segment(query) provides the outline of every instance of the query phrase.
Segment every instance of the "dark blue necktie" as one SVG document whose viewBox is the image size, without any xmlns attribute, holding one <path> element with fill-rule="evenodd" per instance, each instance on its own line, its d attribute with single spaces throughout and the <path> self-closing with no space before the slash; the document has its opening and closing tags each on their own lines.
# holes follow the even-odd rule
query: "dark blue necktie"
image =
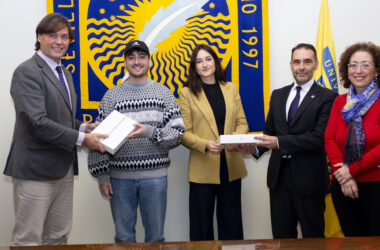
<svg viewBox="0 0 380 250">
<path fill-rule="evenodd" d="M 64 80 L 62 71 L 61 66 L 58 65 L 56 68 L 57 71 L 59 76 L 59 80 L 67 96 L 70 103 L 71 103 L 70 101 L 70 97 L 69 92 L 67 88 Z"/>
<path fill-rule="evenodd" d="M 299 106 L 300 96 L 301 87 L 299 86 L 296 87 L 297 92 L 296 95 L 291 104 L 288 113 L 288 124 L 290 124 L 293 120 L 295 116 L 298 106 Z"/>
<path fill-rule="evenodd" d="M 61 66 L 58 65 L 56 68 L 57 71 L 59 76 L 59 80 L 67 96 L 70 103 L 71 105 L 71 101 L 70 98 L 69 93 L 64 80 L 62 71 Z M 73 152 L 73 161 L 74 175 L 77 175 L 78 173 L 77 153 L 76 147 Z"/>
</svg>

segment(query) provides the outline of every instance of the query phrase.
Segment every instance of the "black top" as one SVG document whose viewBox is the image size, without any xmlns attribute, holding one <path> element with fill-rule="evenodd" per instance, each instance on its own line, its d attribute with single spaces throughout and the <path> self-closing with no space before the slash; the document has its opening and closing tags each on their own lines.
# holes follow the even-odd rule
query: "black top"
<svg viewBox="0 0 380 250">
<path fill-rule="evenodd" d="M 207 84 L 203 83 L 203 89 L 213 111 L 217 126 L 219 135 L 224 134 L 225 114 L 226 113 L 225 102 L 223 94 L 220 87 L 220 84 Z"/>
</svg>

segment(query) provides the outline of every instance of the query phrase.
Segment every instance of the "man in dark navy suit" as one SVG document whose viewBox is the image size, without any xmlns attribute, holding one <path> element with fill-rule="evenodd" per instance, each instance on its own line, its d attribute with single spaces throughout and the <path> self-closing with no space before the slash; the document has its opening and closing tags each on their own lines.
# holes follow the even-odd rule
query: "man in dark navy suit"
<svg viewBox="0 0 380 250">
<path fill-rule="evenodd" d="M 293 50 L 290 65 L 295 80 L 292 84 L 273 91 L 271 98 L 269 111 L 262 140 L 251 152 L 255 152 L 254 156 L 258 158 L 267 151 L 273 149 L 269 162 L 267 177 L 267 184 L 270 190 L 270 203 L 273 238 L 297 238 L 297 224 L 300 222 L 303 237 L 324 237 L 324 213 L 325 205 L 324 201 L 325 195 L 328 191 L 329 176 L 324 147 L 324 135 L 332 104 L 337 95 L 335 92 L 319 86 L 313 79 L 313 74 L 318 66 L 316 51 L 313 45 L 307 44 L 298 44 Z"/>
</svg>

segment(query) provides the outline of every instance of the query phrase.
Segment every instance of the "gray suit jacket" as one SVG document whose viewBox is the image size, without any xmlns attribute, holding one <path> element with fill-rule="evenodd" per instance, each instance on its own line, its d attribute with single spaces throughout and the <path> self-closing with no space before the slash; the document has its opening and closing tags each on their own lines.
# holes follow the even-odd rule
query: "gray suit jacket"
<svg viewBox="0 0 380 250">
<path fill-rule="evenodd" d="M 76 143 L 78 136 L 78 130 L 81 123 L 75 119 L 76 107 L 76 97 L 71 74 L 64 68 L 64 73 L 69 85 L 73 108 L 71 109 L 69 101 L 60 82 L 44 60 L 36 54 L 34 56 L 18 66 L 14 72 L 11 85 L 11 95 L 14 101 L 16 117 L 12 142 L 5 168 L 4 174 L 15 178 L 31 180 L 43 181 L 60 179 L 65 176 L 74 160 L 74 173 L 77 174 L 78 170 L 76 162 Z"/>
</svg>

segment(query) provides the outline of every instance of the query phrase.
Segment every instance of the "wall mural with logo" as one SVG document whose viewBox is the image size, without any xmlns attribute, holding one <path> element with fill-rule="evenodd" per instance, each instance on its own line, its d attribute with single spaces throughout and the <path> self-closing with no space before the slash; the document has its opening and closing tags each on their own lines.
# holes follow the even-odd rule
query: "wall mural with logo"
<svg viewBox="0 0 380 250">
<path fill-rule="evenodd" d="M 266 112 L 269 106 L 269 57 L 267 0 L 212 0 L 107 0 L 47 0 L 47 8 L 49 13 L 56 12 L 63 14 L 71 22 L 75 35 L 75 39 L 63 60 L 63 64 L 73 75 L 76 91 L 78 95 L 78 107 L 77 118 L 86 122 L 91 122 L 95 120 L 98 106 L 105 92 L 114 86 L 120 84 L 129 74 L 125 71 L 123 54 L 125 46 L 130 40 L 138 39 L 146 42 L 149 47 L 151 54 L 152 65 L 149 71 L 149 76 L 154 80 L 168 87 L 177 98 L 180 91 L 187 77 L 187 69 L 192 51 L 196 45 L 203 43 L 210 45 L 217 53 L 228 72 L 228 79 L 238 86 L 251 133 L 264 130 Z"/>
</svg>

